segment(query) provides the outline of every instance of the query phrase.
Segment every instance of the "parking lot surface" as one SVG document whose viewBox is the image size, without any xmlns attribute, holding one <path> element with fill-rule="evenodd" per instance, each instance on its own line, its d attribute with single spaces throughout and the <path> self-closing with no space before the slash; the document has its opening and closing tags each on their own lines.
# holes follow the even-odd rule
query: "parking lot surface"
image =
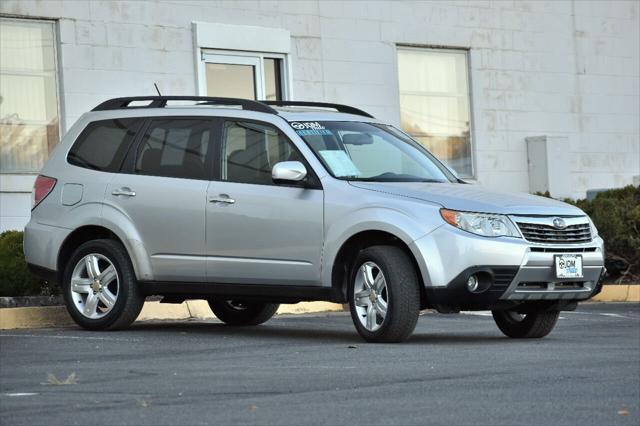
<svg viewBox="0 0 640 426">
<path fill-rule="evenodd" d="M 564 312 L 553 334 L 542 340 L 512 340 L 502 336 L 487 312 L 452 315 L 423 314 L 410 342 L 392 345 L 367 344 L 359 339 L 347 314 L 280 316 L 259 327 L 231 328 L 214 321 L 142 322 L 123 332 L 88 332 L 76 328 L 0 331 L 0 425 L 69 424 L 296 424 L 403 424 L 544 425 L 567 424 L 592 425 L 639 425 L 640 417 L 640 304 L 583 304 L 574 312 Z"/>
</svg>

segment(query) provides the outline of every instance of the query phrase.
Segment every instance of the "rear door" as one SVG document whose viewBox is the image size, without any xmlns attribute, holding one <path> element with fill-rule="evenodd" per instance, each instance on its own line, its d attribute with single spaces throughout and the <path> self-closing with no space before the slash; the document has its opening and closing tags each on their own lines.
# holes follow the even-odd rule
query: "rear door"
<svg viewBox="0 0 640 426">
<path fill-rule="evenodd" d="M 323 193 L 320 183 L 309 166 L 293 144 L 282 132 L 270 124 L 240 119 L 226 119 L 222 126 L 219 158 L 216 162 L 220 179 L 210 183 L 207 198 L 206 235 L 207 275 L 208 281 L 224 283 L 290 285 L 319 285 L 323 236 Z M 276 184 L 271 180 L 271 170 L 274 164 L 281 161 L 303 161 L 310 175 L 306 186 L 299 186 Z"/>
<path fill-rule="evenodd" d="M 126 155 L 134 141 L 137 133 L 144 123 L 144 119 L 127 117 L 101 120 L 91 122 L 83 129 L 70 149 L 67 156 L 67 162 L 72 166 L 61 180 L 57 186 L 61 186 L 59 200 L 48 207 L 46 220 L 49 224 L 75 228 L 86 223 L 100 224 L 101 209 L 97 208 L 103 201 L 106 188 L 120 170 Z M 78 216 L 77 209 L 82 209 L 82 214 Z M 59 178 L 57 173 L 51 177 Z"/>
<path fill-rule="evenodd" d="M 206 117 L 161 117 L 148 120 L 142 134 L 127 157 L 123 173 L 117 175 L 108 186 L 105 197 L 106 201 L 127 216 L 141 235 L 143 245 L 150 257 L 155 280 L 164 281 L 198 282 L 205 280 L 205 224 L 206 192 L 212 170 L 212 157 L 214 152 L 213 131 L 213 120 Z"/>
</svg>

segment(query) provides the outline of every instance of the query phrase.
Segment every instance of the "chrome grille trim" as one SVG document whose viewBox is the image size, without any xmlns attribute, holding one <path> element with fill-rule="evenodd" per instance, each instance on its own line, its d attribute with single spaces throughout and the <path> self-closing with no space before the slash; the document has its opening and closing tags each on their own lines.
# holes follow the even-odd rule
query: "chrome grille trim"
<svg viewBox="0 0 640 426">
<path fill-rule="evenodd" d="M 573 244 L 588 243 L 592 241 L 591 228 L 586 216 L 576 217 L 562 217 L 567 226 L 561 229 L 557 228 L 553 225 L 553 220 L 559 216 L 530 217 L 514 216 L 512 218 L 518 227 L 524 239 L 530 242 L 542 244 Z"/>
</svg>

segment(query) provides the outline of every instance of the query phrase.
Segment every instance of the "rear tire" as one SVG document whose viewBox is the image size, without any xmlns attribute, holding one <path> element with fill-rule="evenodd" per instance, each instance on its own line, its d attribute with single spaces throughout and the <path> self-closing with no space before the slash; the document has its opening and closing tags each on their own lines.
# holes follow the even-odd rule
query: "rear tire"
<svg viewBox="0 0 640 426">
<path fill-rule="evenodd" d="M 275 303 L 248 303 L 238 300 L 208 300 L 208 303 L 215 316 L 226 324 L 234 326 L 253 326 L 261 324 L 272 318 L 279 308 L 279 304 Z"/>
<path fill-rule="evenodd" d="M 372 246 L 361 251 L 355 261 L 348 285 L 348 297 L 352 319 L 359 335 L 369 342 L 392 343 L 406 341 L 414 331 L 420 313 L 420 299 L 419 280 L 414 266 L 406 252 L 396 246 Z"/>
<path fill-rule="evenodd" d="M 87 241 L 75 250 L 67 264 L 64 273 L 62 289 L 67 309 L 71 317 L 80 326 L 89 330 L 115 330 L 127 328 L 138 316 L 144 303 L 145 298 L 138 288 L 134 270 L 129 257 L 124 247 L 118 241 L 107 239 Z"/>
<path fill-rule="evenodd" d="M 495 310 L 491 312 L 499 329 L 507 336 L 513 338 L 541 338 L 546 336 L 552 331 L 556 324 L 559 316 L 559 311 L 554 310 L 529 313 L 522 315 L 514 311 Z"/>
</svg>

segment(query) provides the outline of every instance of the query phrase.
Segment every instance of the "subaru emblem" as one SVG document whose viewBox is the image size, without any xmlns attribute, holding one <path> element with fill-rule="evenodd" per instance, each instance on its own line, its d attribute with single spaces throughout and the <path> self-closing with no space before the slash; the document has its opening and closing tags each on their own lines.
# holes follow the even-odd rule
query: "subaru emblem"
<svg viewBox="0 0 640 426">
<path fill-rule="evenodd" d="M 566 228 L 566 224 L 564 220 L 562 218 L 558 217 L 557 217 L 553 219 L 553 226 L 558 229 L 562 229 Z"/>
</svg>

